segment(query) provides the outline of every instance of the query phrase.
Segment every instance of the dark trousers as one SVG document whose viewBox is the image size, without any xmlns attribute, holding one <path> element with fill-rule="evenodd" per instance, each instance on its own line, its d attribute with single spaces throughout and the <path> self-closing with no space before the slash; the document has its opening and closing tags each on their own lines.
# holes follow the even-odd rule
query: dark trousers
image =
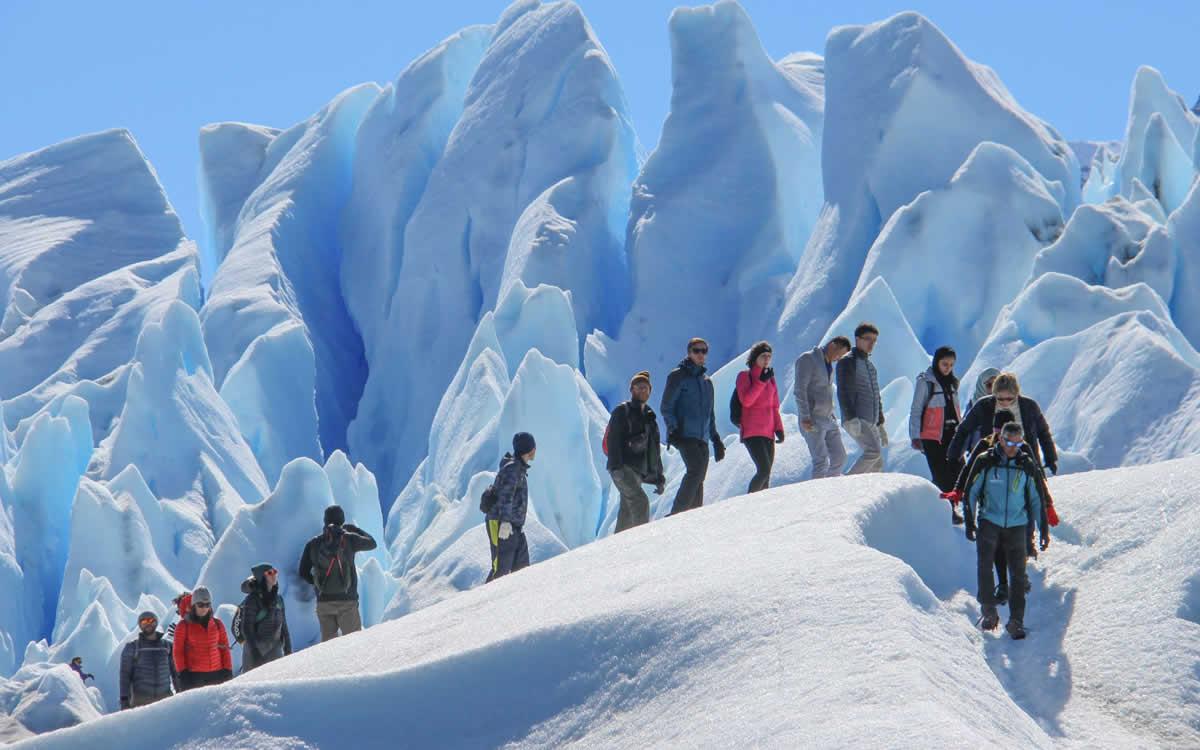
<svg viewBox="0 0 1200 750">
<path fill-rule="evenodd" d="M 618 533 L 638 525 L 649 523 L 649 499 L 642 485 L 642 478 L 633 468 L 623 467 L 610 471 L 613 482 L 620 494 L 620 505 L 614 533 Z"/>
<path fill-rule="evenodd" d="M 703 503 L 703 486 L 709 462 L 709 448 L 706 442 L 692 438 L 683 438 L 676 447 L 680 450 L 686 469 L 673 504 L 670 515 L 701 507 Z"/>
<path fill-rule="evenodd" d="M 756 473 L 750 482 L 748 492 L 753 493 L 769 487 L 771 472 L 775 454 L 775 443 L 773 438 L 759 437 L 749 437 L 743 441 L 750 456 L 756 467 Z"/>
<path fill-rule="evenodd" d="M 949 424 L 945 426 L 941 441 L 922 440 L 923 452 L 930 470 L 932 482 L 944 493 L 954 489 L 962 464 L 961 458 L 957 456 L 947 456 L 947 449 L 954 434 L 955 424 Z"/>
<path fill-rule="evenodd" d="M 232 674 L 224 670 L 209 672 L 198 672 L 190 671 L 180 672 L 178 678 L 180 691 L 221 684 L 232 678 Z"/>
<path fill-rule="evenodd" d="M 527 541 L 522 529 L 514 527 L 508 539 L 499 539 L 499 532 L 500 521 L 495 519 L 488 519 L 487 528 L 491 552 L 492 568 L 485 582 L 489 582 L 507 574 L 528 567 L 530 563 Z"/>
<path fill-rule="evenodd" d="M 992 572 L 997 549 L 1003 550 L 1007 564 L 1009 580 L 1012 584 L 1009 589 L 1010 620 L 1022 624 L 1025 610 L 1025 590 L 1027 529 L 1026 525 L 1004 528 L 984 519 L 979 525 L 977 535 L 977 551 L 978 599 L 985 613 L 996 610 L 994 592 L 995 583 Z"/>
</svg>

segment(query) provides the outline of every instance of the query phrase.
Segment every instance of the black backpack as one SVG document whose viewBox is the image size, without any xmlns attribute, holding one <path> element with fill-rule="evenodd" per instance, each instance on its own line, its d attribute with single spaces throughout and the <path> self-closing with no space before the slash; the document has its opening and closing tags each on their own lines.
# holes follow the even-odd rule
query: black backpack
<svg viewBox="0 0 1200 750">
<path fill-rule="evenodd" d="M 730 419 L 733 424 L 740 428 L 742 419 L 742 405 L 739 398 L 736 386 L 735 385 L 730 401 Z"/>
<path fill-rule="evenodd" d="M 247 602 L 254 594 L 249 594 L 237 608 L 231 623 L 230 628 L 231 634 L 237 644 L 243 644 L 246 640 L 246 631 L 244 610 Z M 269 614 L 268 610 L 265 606 L 260 606 L 255 619 L 255 624 L 264 621 Z M 277 598 L 278 606 L 282 607 L 282 600 Z"/>
<path fill-rule="evenodd" d="M 490 513 L 496 505 L 498 499 L 494 484 L 488 486 L 481 495 L 479 510 L 485 514 Z"/>
<path fill-rule="evenodd" d="M 350 592 L 353 584 L 353 563 L 345 561 L 345 531 L 339 527 L 330 527 L 318 538 L 312 555 L 313 563 L 312 573 L 315 585 L 319 594 L 345 594 Z"/>
</svg>

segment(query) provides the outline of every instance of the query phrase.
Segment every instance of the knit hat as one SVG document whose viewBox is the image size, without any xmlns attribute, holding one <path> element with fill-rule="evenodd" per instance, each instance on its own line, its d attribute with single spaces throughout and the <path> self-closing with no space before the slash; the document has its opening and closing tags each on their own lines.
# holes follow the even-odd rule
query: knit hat
<svg viewBox="0 0 1200 750">
<path fill-rule="evenodd" d="M 157 624 L 158 620 L 157 615 L 152 611 L 143 611 L 138 615 L 137 622 L 140 624 L 144 620 L 149 619 L 153 619 Z"/>
<path fill-rule="evenodd" d="M 1001 429 L 1009 423 L 1015 421 L 1015 418 L 1013 414 L 1010 410 L 1004 409 L 995 412 L 993 423 L 993 429 Z"/>
<path fill-rule="evenodd" d="M 534 438 L 530 433 L 524 432 L 519 432 L 513 436 L 513 446 L 514 454 L 518 456 L 523 456 L 533 451 L 536 447 L 536 443 Z"/>
<path fill-rule="evenodd" d="M 201 586 L 196 588 L 192 593 L 192 605 L 201 604 L 207 604 L 211 606 L 212 602 L 211 592 L 205 587 Z"/>
<path fill-rule="evenodd" d="M 343 509 L 338 505 L 331 505 L 324 510 L 324 523 L 327 525 L 335 525 L 340 526 L 345 523 L 345 514 Z"/>
<path fill-rule="evenodd" d="M 633 377 L 630 381 L 630 388 L 631 390 L 638 381 L 644 381 L 648 387 L 651 386 L 651 382 L 650 373 L 647 371 L 642 371 L 633 376 Z"/>
</svg>

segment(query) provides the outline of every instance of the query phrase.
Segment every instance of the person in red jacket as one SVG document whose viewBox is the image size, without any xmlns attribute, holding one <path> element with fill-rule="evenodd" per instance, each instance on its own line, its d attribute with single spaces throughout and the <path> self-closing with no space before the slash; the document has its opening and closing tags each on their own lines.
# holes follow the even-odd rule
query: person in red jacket
<svg viewBox="0 0 1200 750">
<path fill-rule="evenodd" d="M 192 592 L 190 610 L 185 618 L 177 624 L 174 632 L 173 655 L 178 676 L 179 689 L 184 690 L 222 683 L 232 678 L 232 656 L 228 638 L 224 624 L 214 615 L 211 595 L 206 587 L 198 587 Z"/>
<path fill-rule="evenodd" d="M 769 487 L 776 443 L 783 443 L 784 433 L 780 410 L 780 400 L 772 366 L 772 349 L 768 342 L 760 341 L 751 348 L 747 361 L 748 369 L 739 373 L 736 382 L 737 395 L 741 405 L 740 437 L 756 467 L 756 473 L 750 483 L 748 492 L 752 493 Z"/>
</svg>

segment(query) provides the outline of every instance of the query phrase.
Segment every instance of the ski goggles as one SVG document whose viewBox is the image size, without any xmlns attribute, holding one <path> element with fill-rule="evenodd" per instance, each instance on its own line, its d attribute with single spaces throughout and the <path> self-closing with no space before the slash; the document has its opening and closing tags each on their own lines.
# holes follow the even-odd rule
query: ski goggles
<svg viewBox="0 0 1200 750">
<path fill-rule="evenodd" d="M 138 621 L 139 625 L 152 624 L 157 624 L 158 621 L 157 618 L 151 617 L 142 618 Z"/>
<path fill-rule="evenodd" d="M 1017 441 L 1003 440 L 1004 444 L 1008 447 L 1016 448 L 1022 446 L 1024 443 L 1024 441 Z"/>
</svg>

